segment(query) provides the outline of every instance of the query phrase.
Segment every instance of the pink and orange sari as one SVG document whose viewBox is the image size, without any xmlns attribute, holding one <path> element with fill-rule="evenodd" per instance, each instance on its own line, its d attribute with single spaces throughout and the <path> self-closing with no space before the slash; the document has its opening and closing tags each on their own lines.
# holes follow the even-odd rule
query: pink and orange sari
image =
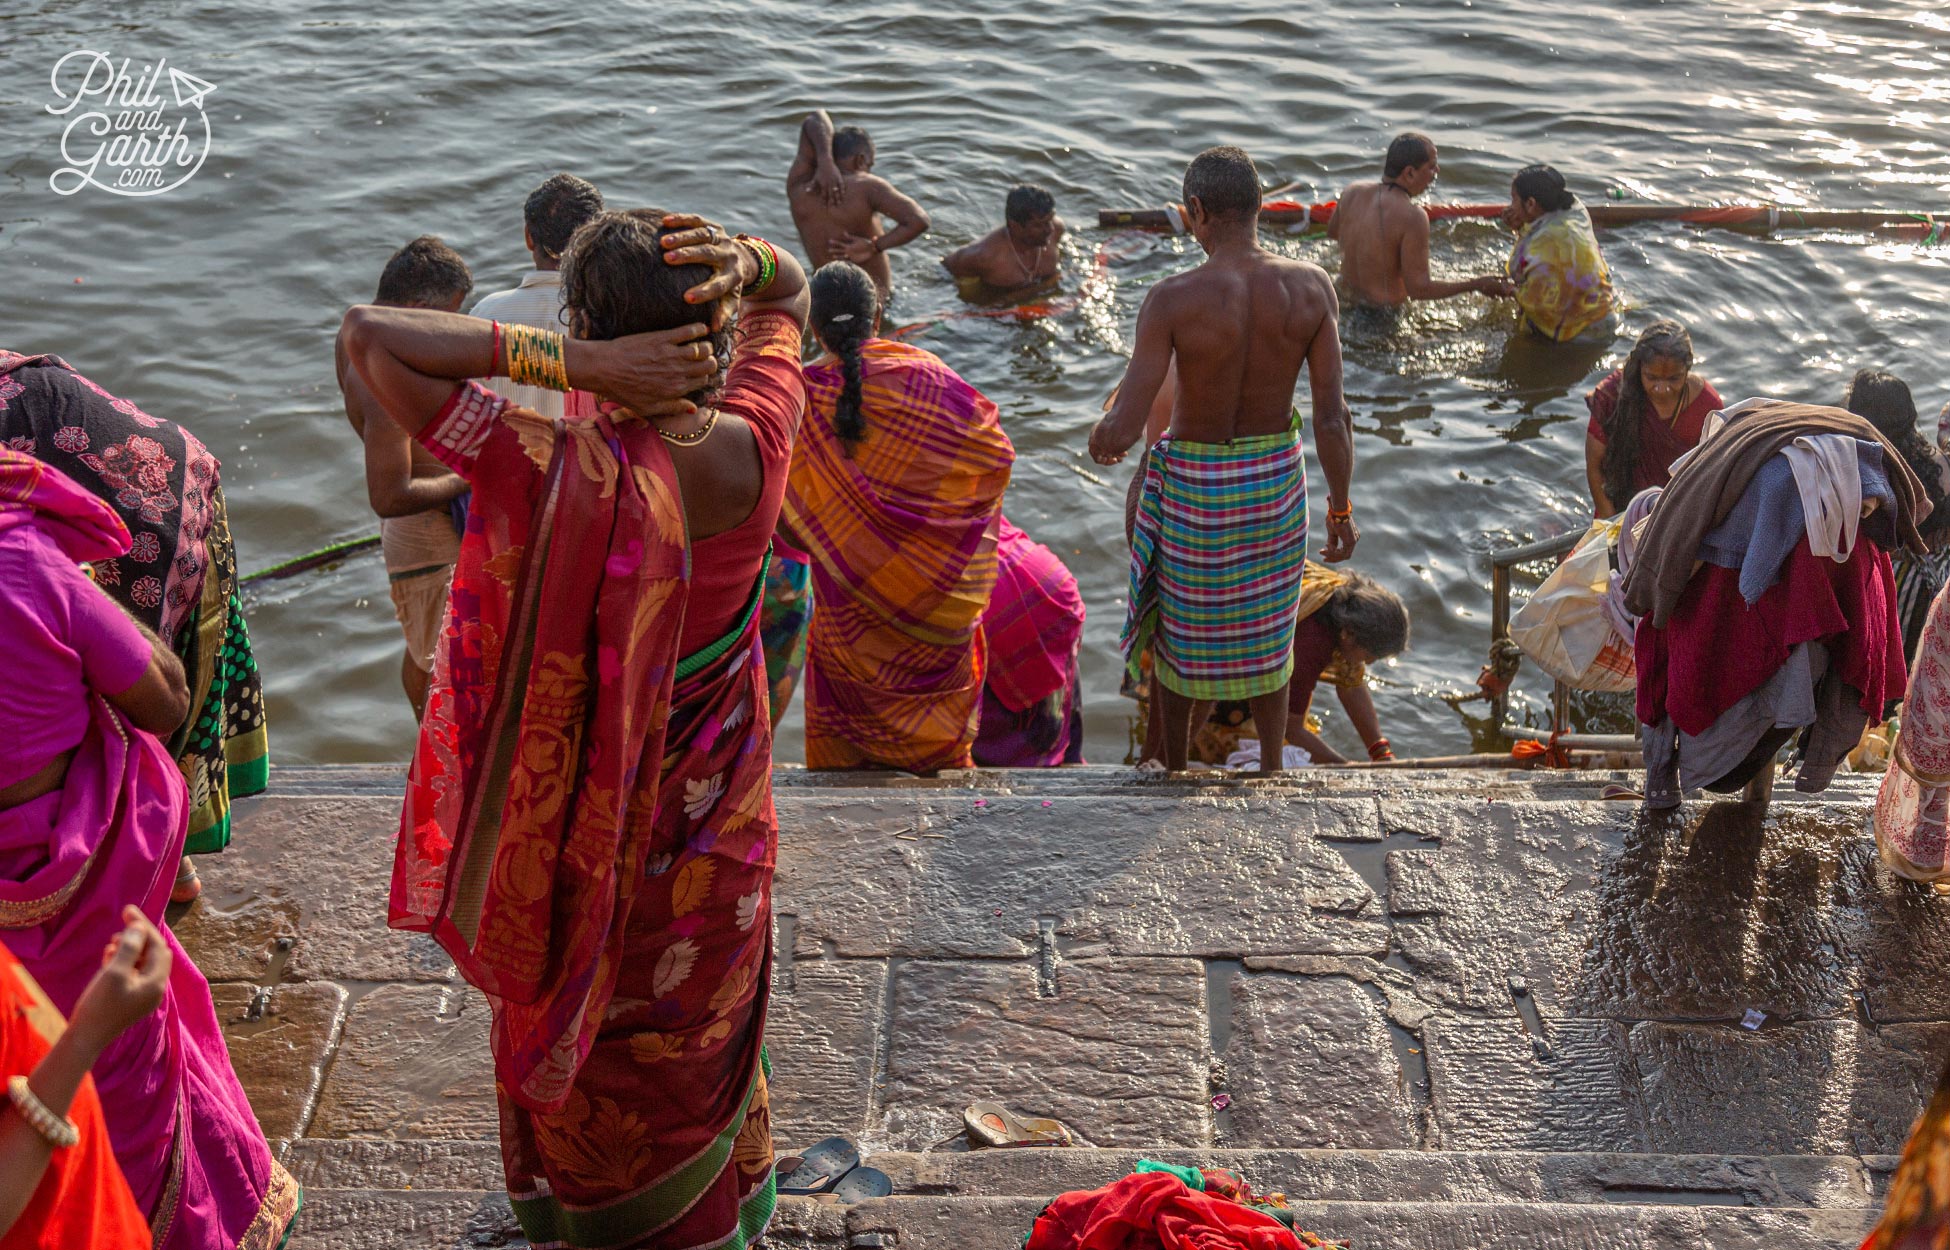
<svg viewBox="0 0 1950 1250">
<path fill-rule="evenodd" d="M 762 1034 L 770 961 L 770 882 L 777 848 L 764 669 L 754 599 L 730 633 L 689 658 L 676 654 L 689 583 L 687 536 L 675 469 L 657 432 L 645 424 L 543 418 L 467 383 L 419 439 L 474 488 L 403 817 L 389 912 L 393 927 L 430 932 L 489 998 L 505 1172 L 515 1214 L 538 1247 L 743 1247 L 762 1233 L 775 1203 Z"/>
<path fill-rule="evenodd" d="M 970 766 L 987 666 L 980 625 L 997 574 L 996 527 L 1015 452 L 999 422 L 996 406 L 928 351 L 876 338 L 863 347 L 865 438 L 848 447 L 832 426 L 841 370 L 832 360 L 806 368 L 808 407 L 795 448 L 783 519 L 792 542 L 812 557 L 813 609 L 806 677 L 807 766 L 813 769 L 883 767 L 922 772 Z"/>
</svg>

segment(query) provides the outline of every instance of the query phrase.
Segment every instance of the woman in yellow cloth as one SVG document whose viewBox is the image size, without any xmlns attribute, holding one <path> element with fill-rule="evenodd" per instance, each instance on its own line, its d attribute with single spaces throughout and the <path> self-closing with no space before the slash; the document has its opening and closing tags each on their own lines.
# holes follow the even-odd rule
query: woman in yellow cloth
<svg viewBox="0 0 1950 1250">
<path fill-rule="evenodd" d="M 1014 455 L 995 406 L 930 352 L 880 338 L 877 291 L 865 272 L 843 261 L 820 268 L 811 281 L 811 327 L 830 355 L 806 369 L 808 408 L 794 453 L 783 519 L 793 544 L 810 555 L 814 590 L 806 685 L 807 766 L 816 769 L 881 767 L 923 772 L 970 766 L 987 666 L 980 625 L 997 573 L 998 521 Z"/>
<path fill-rule="evenodd" d="M 1616 304 L 1610 274 L 1597 243 L 1589 212 L 1567 188 L 1563 176 L 1549 165 L 1531 165 L 1513 178 L 1511 200 L 1504 218 L 1519 234 L 1505 270 L 1517 288 L 1517 298 L 1526 326 L 1554 343 L 1587 338 L 1609 340 L 1615 332 L 1609 320 Z"/>
</svg>

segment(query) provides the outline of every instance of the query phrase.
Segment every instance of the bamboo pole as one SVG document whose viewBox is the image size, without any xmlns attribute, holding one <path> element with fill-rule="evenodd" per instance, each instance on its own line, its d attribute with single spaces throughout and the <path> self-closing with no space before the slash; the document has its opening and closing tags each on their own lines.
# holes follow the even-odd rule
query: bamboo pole
<svg viewBox="0 0 1950 1250">
<path fill-rule="evenodd" d="M 1931 214 L 1892 209 L 1802 209 L 1755 205 L 1686 206 L 1680 205 L 1596 203 L 1586 205 L 1594 224 L 1607 228 L 1660 221 L 1674 221 L 1730 229 L 1768 231 L 1783 229 L 1863 229 L 1928 241 L 1942 234 L 1950 223 Z M 1272 200 L 1261 208 L 1261 222 L 1271 225 L 1324 225 L 1333 212 L 1334 203 L 1305 204 Z M 1124 210 L 1099 209 L 1098 218 L 1100 227 L 1174 230 L 1173 215 L 1164 208 Z M 1431 220 L 1501 218 L 1504 204 L 1437 204 L 1424 206 Z"/>
</svg>

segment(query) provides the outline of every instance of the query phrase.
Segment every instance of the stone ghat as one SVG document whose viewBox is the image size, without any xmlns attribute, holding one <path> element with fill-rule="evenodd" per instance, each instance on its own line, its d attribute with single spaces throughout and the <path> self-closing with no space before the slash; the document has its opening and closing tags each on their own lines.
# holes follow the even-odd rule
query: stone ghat
<svg viewBox="0 0 1950 1250">
<path fill-rule="evenodd" d="M 1871 1225 L 1895 1155 L 1950 1051 L 1950 986 L 1934 954 L 1950 947 L 1950 904 L 1880 868 L 1864 826 L 1873 779 L 1844 779 L 1822 801 L 1781 800 L 1766 819 L 1696 803 L 1662 820 L 1596 797 L 1607 774 L 1307 772 L 1280 783 L 1138 784 L 1126 769 L 828 780 L 781 769 L 776 971 L 770 1029 L 776 1145 L 782 1153 L 843 1132 L 894 1180 L 896 1197 L 846 1208 L 785 1200 L 768 1245 L 1015 1249 L 1049 1196 L 1114 1180 L 1140 1156 L 1228 1166 L 1294 1202 L 1306 1227 L 1368 1250 L 1853 1247 Z M 233 1056 L 264 1127 L 308 1192 L 291 1250 L 522 1245 L 500 1188 L 484 1003 L 431 941 L 384 928 L 400 769 L 278 769 L 270 795 L 240 803 L 234 848 L 202 862 L 206 896 L 171 919 L 215 988 Z M 960 1108 L 984 1097 L 1068 1121 L 1093 1149 L 964 1153 Z"/>
</svg>

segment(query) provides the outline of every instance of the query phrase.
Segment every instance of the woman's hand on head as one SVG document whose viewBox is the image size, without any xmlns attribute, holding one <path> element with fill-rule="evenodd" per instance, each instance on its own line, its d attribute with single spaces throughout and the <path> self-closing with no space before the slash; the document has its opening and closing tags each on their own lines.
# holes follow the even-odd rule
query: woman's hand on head
<svg viewBox="0 0 1950 1250">
<path fill-rule="evenodd" d="M 697 411 L 697 405 L 685 397 L 708 383 L 719 369 L 709 338 L 709 327 L 699 322 L 672 329 L 642 333 L 609 340 L 577 340 L 579 349 L 588 353 L 596 374 L 590 388 L 608 403 L 605 412 L 648 419 L 686 416 Z"/>
<path fill-rule="evenodd" d="M 748 248 L 733 239 L 717 224 L 696 214 L 672 214 L 664 215 L 663 226 L 670 232 L 661 239 L 666 263 L 673 265 L 702 264 L 713 270 L 711 276 L 685 293 L 686 302 L 711 306 L 710 321 L 713 330 L 722 325 L 729 313 L 728 296 L 734 295 L 757 276 L 757 262 Z"/>
</svg>

